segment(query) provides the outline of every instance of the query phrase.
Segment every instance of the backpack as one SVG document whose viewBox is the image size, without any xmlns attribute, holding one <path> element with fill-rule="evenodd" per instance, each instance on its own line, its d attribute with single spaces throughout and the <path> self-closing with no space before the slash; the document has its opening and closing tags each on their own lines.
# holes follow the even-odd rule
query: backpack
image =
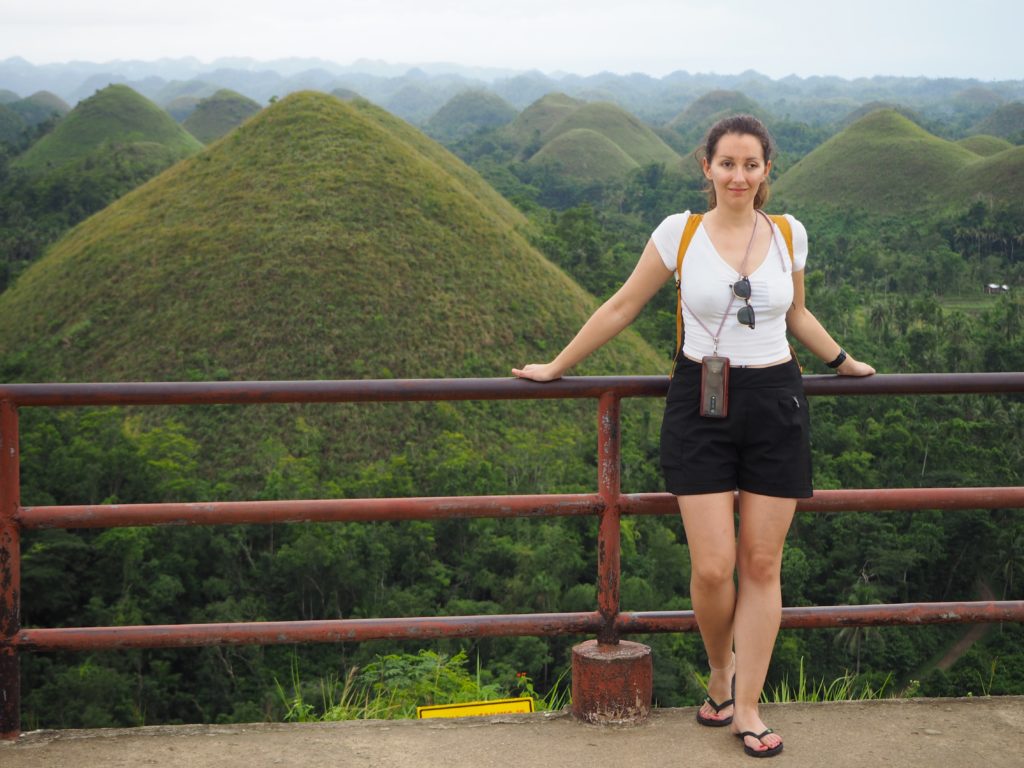
<svg viewBox="0 0 1024 768">
<path fill-rule="evenodd" d="M 677 340 L 675 358 L 677 360 L 681 351 L 683 322 L 682 318 L 681 271 L 686 252 L 693 237 L 703 218 L 703 214 L 690 214 L 685 225 L 678 251 L 676 272 L 677 306 L 676 320 Z M 794 252 L 792 228 L 788 219 L 781 215 L 769 215 L 768 218 L 776 225 L 783 235 L 791 262 L 791 266 L 794 265 Z"/>
</svg>

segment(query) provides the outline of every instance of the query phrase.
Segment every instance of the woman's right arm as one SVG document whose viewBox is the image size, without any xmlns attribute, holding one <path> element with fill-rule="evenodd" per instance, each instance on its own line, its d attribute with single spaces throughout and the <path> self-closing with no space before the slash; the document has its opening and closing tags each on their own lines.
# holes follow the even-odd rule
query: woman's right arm
<svg viewBox="0 0 1024 768">
<path fill-rule="evenodd" d="M 520 369 L 512 369 L 512 373 L 517 377 L 541 381 L 548 381 L 560 378 L 564 373 L 611 339 L 628 326 L 673 273 L 664 263 L 653 241 L 649 241 L 631 275 L 619 290 L 596 310 L 573 339 L 554 360 L 545 364 L 529 364 Z"/>
</svg>

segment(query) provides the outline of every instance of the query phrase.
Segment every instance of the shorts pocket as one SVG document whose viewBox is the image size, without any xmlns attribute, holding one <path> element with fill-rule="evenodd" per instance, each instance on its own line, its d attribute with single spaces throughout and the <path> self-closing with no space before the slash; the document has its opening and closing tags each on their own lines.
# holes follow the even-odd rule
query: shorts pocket
<svg viewBox="0 0 1024 768">
<path fill-rule="evenodd" d="M 803 427 L 807 418 L 807 404 L 806 399 L 802 396 L 794 394 L 787 394 L 778 398 L 778 408 L 780 420 L 785 426 L 796 427 Z"/>
</svg>

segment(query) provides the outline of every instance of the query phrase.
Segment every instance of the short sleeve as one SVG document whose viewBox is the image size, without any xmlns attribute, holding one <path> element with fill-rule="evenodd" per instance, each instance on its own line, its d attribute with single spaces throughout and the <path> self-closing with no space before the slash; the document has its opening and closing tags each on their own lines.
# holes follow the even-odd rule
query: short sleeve
<svg viewBox="0 0 1024 768">
<path fill-rule="evenodd" d="M 677 265 L 678 251 L 683 232 L 690 213 L 688 210 L 680 214 L 673 214 L 664 219 L 652 233 L 651 240 L 655 245 L 666 268 L 674 272 Z"/>
<path fill-rule="evenodd" d="M 808 255 L 808 239 L 806 229 L 802 223 L 789 214 L 784 215 L 789 221 L 792 229 L 793 245 L 793 267 L 794 271 L 800 271 L 805 268 Z"/>
</svg>

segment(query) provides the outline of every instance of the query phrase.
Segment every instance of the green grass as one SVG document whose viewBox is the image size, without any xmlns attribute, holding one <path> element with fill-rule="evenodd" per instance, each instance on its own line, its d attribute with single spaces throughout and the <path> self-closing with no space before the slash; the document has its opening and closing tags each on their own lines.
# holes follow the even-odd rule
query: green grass
<svg viewBox="0 0 1024 768">
<path fill-rule="evenodd" d="M 331 676 L 310 683 L 302 680 L 297 660 L 294 656 L 291 665 L 291 678 L 287 687 L 275 679 L 276 698 L 285 722 L 317 722 L 365 719 L 408 719 L 417 717 L 417 707 L 484 701 L 506 698 L 528 697 L 533 699 L 535 711 L 558 711 L 569 705 L 571 690 L 567 684 L 568 668 L 559 676 L 549 692 L 543 695 L 537 693 L 530 678 L 522 672 L 504 684 L 484 683 L 478 658 L 475 675 L 470 675 L 466 668 L 467 657 L 463 651 L 453 656 L 422 650 L 417 654 L 396 654 L 380 657 L 363 669 L 353 667 L 343 677 Z"/>
<path fill-rule="evenodd" d="M 945 309 L 953 311 L 961 311 L 971 313 L 977 313 L 990 308 L 995 303 L 1000 299 L 998 295 L 977 294 L 977 295 L 941 297 L 940 302 Z"/>
<path fill-rule="evenodd" d="M 196 153 L 202 145 L 176 123 L 166 112 L 128 87 L 121 85 L 111 85 L 80 103 L 58 123 L 55 128 L 16 159 L 12 165 L 31 171 L 44 172 L 83 161 L 94 153 L 112 145 L 129 145 L 137 143 L 150 143 L 165 146 L 177 159 Z"/>
<path fill-rule="evenodd" d="M 768 685 L 762 693 L 761 700 L 766 703 L 815 702 L 828 702 L 890 698 L 905 694 L 886 694 L 892 681 L 892 674 L 888 675 L 880 686 L 876 688 L 848 671 L 829 682 L 824 680 L 815 681 L 806 677 L 802 657 L 796 680 L 791 682 L 787 676 L 776 686 Z"/>
</svg>

